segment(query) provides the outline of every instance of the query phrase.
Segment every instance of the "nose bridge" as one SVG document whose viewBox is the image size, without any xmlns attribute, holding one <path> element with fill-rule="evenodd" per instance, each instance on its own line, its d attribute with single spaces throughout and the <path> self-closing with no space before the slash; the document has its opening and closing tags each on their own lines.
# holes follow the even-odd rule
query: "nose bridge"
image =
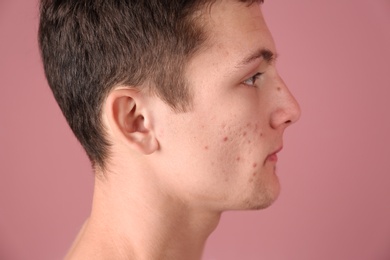
<svg viewBox="0 0 390 260">
<path fill-rule="evenodd" d="M 271 125 L 273 128 L 277 128 L 281 126 L 286 127 L 291 124 L 295 123 L 300 118 L 301 112 L 300 107 L 298 103 L 284 82 L 282 78 L 278 74 L 277 99 L 278 101 L 271 119 Z"/>
</svg>

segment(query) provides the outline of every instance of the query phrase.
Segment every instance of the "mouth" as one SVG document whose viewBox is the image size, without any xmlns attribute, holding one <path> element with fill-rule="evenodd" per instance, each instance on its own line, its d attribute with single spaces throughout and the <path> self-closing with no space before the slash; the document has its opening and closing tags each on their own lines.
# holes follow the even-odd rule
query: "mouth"
<svg viewBox="0 0 390 260">
<path fill-rule="evenodd" d="M 278 160 L 277 152 L 278 153 L 283 149 L 282 145 L 281 147 L 277 149 L 273 152 L 267 156 L 266 161 L 275 162 L 275 164 Z"/>
</svg>

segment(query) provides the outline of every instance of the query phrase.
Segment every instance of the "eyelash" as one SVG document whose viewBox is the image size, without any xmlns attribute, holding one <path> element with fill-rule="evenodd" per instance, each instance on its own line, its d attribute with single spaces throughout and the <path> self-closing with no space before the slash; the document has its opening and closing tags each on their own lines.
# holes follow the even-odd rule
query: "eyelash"
<svg viewBox="0 0 390 260">
<path fill-rule="evenodd" d="M 243 83 L 244 84 L 248 86 L 253 86 L 251 87 L 255 86 L 256 81 L 260 78 L 259 77 L 263 75 L 264 74 L 259 72 L 257 73 L 251 77 L 245 80 Z M 253 83 L 248 83 L 248 81 L 253 81 Z"/>
</svg>

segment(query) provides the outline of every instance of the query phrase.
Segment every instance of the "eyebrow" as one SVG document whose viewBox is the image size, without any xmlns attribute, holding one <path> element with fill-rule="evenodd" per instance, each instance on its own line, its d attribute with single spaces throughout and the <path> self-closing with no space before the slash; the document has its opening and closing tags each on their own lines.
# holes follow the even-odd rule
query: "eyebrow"
<svg viewBox="0 0 390 260">
<path fill-rule="evenodd" d="M 263 58 L 267 63 L 271 63 L 275 61 L 277 58 L 278 56 L 279 55 L 265 48 L 262 48 L 252 53 L 246 57 L 240 62 L 238 64 L 236 67 L 239 68 L 249 64 L 258 59 Z"/>
</svg>

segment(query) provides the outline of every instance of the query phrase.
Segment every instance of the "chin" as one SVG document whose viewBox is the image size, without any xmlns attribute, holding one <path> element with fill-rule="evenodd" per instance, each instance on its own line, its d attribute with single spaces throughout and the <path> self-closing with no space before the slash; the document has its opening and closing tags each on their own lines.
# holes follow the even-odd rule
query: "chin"
<svg viewBox="0 0 390 260">
<path fill-rule="evenodd" d="M 270 206 L 276 201 L 277 197 L 275 198 L 266 200 L 261 203 L 255 204 L 250 206 L 252 207 L 248 208 L 250 210 L 261 210 L 269 207 Z"/>
<path fill-rule="evenodd" d="M 245 209 L 250 210 L 259 210 L 267 208 L 273 204 L 277 199 L 279 197 L 280 191 L 280 186 L 278 182 L 271 186 L 265 187 L 264 186 L 261 192 L 257 192 L 250 197 L 250 198 L 246 200 L 245 205 Z"/>
<path fill-rule="evenodd" d="M 231 210 L 235 211 L 236 210 L 259 210 L 267 208 L 273 204 L 277 199 L 279 195 L 279 189 L 270 189 L 265 191 L 263 191 L 260 195 L 259 193 L 255 194 L 253 194 L 248 198 L 244 199 L 240 201 L 236 201 L 235 206 L 231 205 L 226 207 L 221 211 Z"/>
</svg>

